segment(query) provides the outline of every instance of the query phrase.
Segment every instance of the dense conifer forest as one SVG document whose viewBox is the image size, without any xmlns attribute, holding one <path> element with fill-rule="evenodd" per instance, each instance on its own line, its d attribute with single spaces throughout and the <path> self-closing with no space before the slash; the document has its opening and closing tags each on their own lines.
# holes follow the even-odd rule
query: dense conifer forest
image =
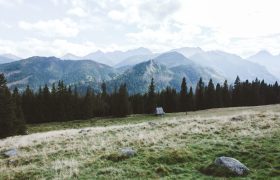
<svg viewBox="0 0 280 180">
<path fill-rule="evenodd" d="M 146 94 L 129 94 L 125 83 L 116 88 L 112 94 L 107 93 L 106 83 L 101 83 L 102 93 L 97 93 L 89 87 L 85 95 L 80 95 L 76 87 L 69 86 L 65 85 L 63 81 L 59 81 L 50 88 L 46 85 L 42 87 L 36 92 L 32 91 L 28 86 L 21 94 L 16 87 L 11 93 L 7 86 L 4 75 L 0 73 L 0 138 L 18 134 L 23 134 L 26 132 L 25 123 L 35 123 L 67 121 L 79 119 L 86 119 L 104 116 L 123 117 L 130 114 L 146 114 L 153 113 L 156 106 L 161 106 L 167 113 L 199 110 L 213 108 L 241 106 L 251 106 L 271 104 L 275 104 L 280 102 L 280 87 L 277 82 L 271 85 L 257 79 L 251 82 L 247 81 L 243 82 L 237 77 L 233 85 L 229 85 L 227 81 L 222 84 L 214 84 L 211 79 L 206 85 L 201 78 L 195 87 L 188 87 L 185 77 L 182 80 L 180 93 L 171 87 L 167 87 L 163 90 L 159 92 L 155 92 L 155 86 L 154 79 L 152 79 Z"/>
</svg>

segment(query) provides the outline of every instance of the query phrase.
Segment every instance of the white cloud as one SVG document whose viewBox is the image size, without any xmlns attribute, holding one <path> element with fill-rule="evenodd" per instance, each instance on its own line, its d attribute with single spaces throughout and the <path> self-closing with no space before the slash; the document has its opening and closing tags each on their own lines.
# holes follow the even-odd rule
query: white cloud
<svg viewBox="0 0 280 180">
<path fill-rule="evenodd" d="M 68 18 L 66 18 L 61 20 L 59 19 L 50 20 L 44 21 L 40 21 L 33 23 L 28 22 L 24 21 L 20 21 L 19 23 L 19 27 L 24 30 L 35 31 L 36 33 L 36 31 L 48 37 L 74 37 L 78 35 L 79 31 L 79 29 L 77 23 Z"/>
<path fill-rule="evenodd" d="M 97 48 L 95 44 L 91 42 L 87 41 L 81 43 L 77 43 L 66 41 L 68 40 L 59 39 L 51 41 L 45 41 L 33 38 L 29 38 L 22 41 L 16 41 L 4 40 L 0 39 L 0 52 L 7 53 L 12 53 L 21 57 L 26 57 L 38 55 L 43 56 L 55 56 L 59 57 L 69 52 L 70 52 L 77 55 L 85 55 L 89 53 L 97 50 Z"/>
<path fill-rule="evenodd" d="M 0 0 L 0 6 L 3 6 L 10 7 L 16 4 L 21 4 L 25 1 L 23 0 L 15 0 L 11 1 L 7 0 Z"/>
<path fill-rule="evenodd" d="M 65 39 L 70 47 L 69 42 L 76 42 L 75 45 L 79 44 L 84 48 L 83 42 L 95 42 L 96 46 L 101 49 L 108 47 L 123 49 L 129 47 L 142 46 L 152 48 L 152 50 L 161 51 L 184 46 L 199 46 L 207 50 L 219 49 L 240 54 L 240 55 L 247 56 L 261 49 L 266 49 L 274 53 L 280 52 L 280 25 L 277 18 L 280 17 L 280 0 L 274 0 L 170 0 L 120 0 L 116 1 L 112 0 L 93 1 L 83 0 L 58 0 L 34 1 L 32 5 L 39 8 L 29 9 L 30 2 L 23 0 L 7 1 L 9 0 L 0 0 L 0 15 L 3 19 L 2 22 L 8 22 L 12 26 L 11 31 L 5 33 L 5 38 L 11 42 L 17 40 L 14 34 L 18 32 L 18 37 L 24 39 L 36 39 L 42 41 L 47 41 L 49 46 L 55 46 L 56 50 L 47 47 L 49 54 L 60 51 L 65 52 L 64 48 L 50 42 L 61 39 Z M 9 6 L 9 10 L 19 11 L 20 17 L 13 13 L 7 13 L 5 6 Z M 45 45 L 36 44 L 36 41 L 29 42 L 45 48 Z M 39 49 L 37 54 L 43 51 Z M 66 44 L 60 43 L 63 47 Z M 0 51 L 5 47 L 0 47 Z M 42 14 L 37 13 L 41 10 Z M 4 24 L 0 24 L 4 28 Z M 18 27 L 14 26 L 18 23 Z"/>
<path fill-rule="evenodd" d="M 83 9 L 79 7 L 77 7 L 75 8 L 69 9 L 67 12 L 67 14 L 74 15 L 80 17 L 84 17 L 88 16 L 88 13 Z"/>
</svg>

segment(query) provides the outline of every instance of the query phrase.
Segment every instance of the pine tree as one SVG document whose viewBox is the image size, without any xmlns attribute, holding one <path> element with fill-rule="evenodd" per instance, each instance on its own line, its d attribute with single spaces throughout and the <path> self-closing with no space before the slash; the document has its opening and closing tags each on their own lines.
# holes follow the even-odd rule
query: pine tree
<svg viewBox="0 0 280 180">
<path fill-rule="evenodd" d="M 25 121 L 28 123 L 36 123 L 37 120 L 35 116 L 34 115 L 34 109 L 36 109 L 35 99 L 33 91 L 30 88 L 28 84 L 25 90 L 22 95 L 22 108 L 24 115 Z"/>
<path fill-rule="evenodd" d="M 188 103 L 187 107 L 188 105 L 188 110 L 192 110 L 191 111 L 195 110 L 194 96 L 193 92 L 193 88 L 191 86 L 188 94 Z"/>
<path fill-rule="evenodd" d="M 20 113 L 17 108 L 16 105 L 15 101 L 12 96 L 6 85 L 6 80 L 4 74 L 0 74 L 0 138 L 8 137 L 9 136 L 14 135 L 21 134 L 25 133 L 25 124 L 19 113 Z"/>
<path fill-rule="evenodd" d="M 111 115 L 116 116 L 118 116 L 118 110 L 119 106 L 118 97 L 117 87 L 115 87 L 113 92 L 110 97 L 111 97 L 110 100 L 111 98 L 110 104 L 111 102 Z"/>
<path fill-rule="evenodd" d="M 205 104 L 206 108 L 211 108 L 215 107 L 216 100 L 215 93 L 215 87 L 213 82 L 212 79 L 210 79 L 207 88 L 206 86 L 205 97 Z"/>
<path fill-rule="evenodd" d="M 187 109 L 188 102 L 187 95 L 187 87 L 186 78 L 184 77 L 181 84 L 180 99 L 180 111 L 186 111 Z"/>
<path fill-rule="evenodd" d="M 108 115 L 110 110 L 108 96 L 107 91 L 107 87 L 105 82 L 104 81 L 101 85 L 101 94 L 100 103 L 101 115 Z"/>
<path fill-rule="evenodd" d="M 147 106 L 147 112 L 149 113 L 153 113 L 155 109 L 156 105 L 156 98 L 155 89 L 154 80 L 152 77 L 151 82 L 148 89 Z"/>
<path fill-rule="evenodd" d="M 26 134 L 26 127 L 23 113 L 22 108 L 21 96 L 20 95 L 17 87 L 15 87 L 15 88 L 12 95 L 15 105 L 15 109 L 16 117 L 15 125 L 18 132 L 16 133 L 19 134 Z"/>
<path fill-rule="evenodd" d="M 218 108 L 223 107 L 222 92 L 222 88 L 220 84 L 218 83 L 217 82 L 215 96 L 216 98 L 215 103 L 216 101 L 215 106 L 216 107 Z"/>
<path fill-rule="evenodd" d="M 242 97 L 241 84 L 239 76 L 238 75 L 234 83 L 234 86 L 232 94 L 232 105 L 235 106 L 240 106 L 242 103 Z"/>
<path fill-rule="evenodd" d="M 204 101 L 205 93 L 205 88 L 204 83 L 201 77 L 199 81 L 197 84 L 196 88 L 195 99 L 196 109 L 204 109 L 205 107 Z"/>
<path fill-rule="evenodd" d="M 129 103 L 128 94 L 126 86 L 126 84 L 122 84 L 119 89 L 118 96 L 119 109 L 118 114 L 119 117 L 124 117 L 128 115 L 129 113 Z"/>
<path fill-rule="evenodd" d="M 82 109 L 83 113 L 82 115 L 83 119 L 88 119 L 93 117 L 94 115 L 94 93 L 90 87 L 88 87 L 87 90 L 86 94 L 83 101 Z"/>
<path fill-rule="evenodd" d="M 229 86 L 228 85 L 227 80 L 225 80 L 222 88 L 222 97 L 223 107 L 227 107 L 231 106 L 231 98 L 229 90 Z"/>
</svg>

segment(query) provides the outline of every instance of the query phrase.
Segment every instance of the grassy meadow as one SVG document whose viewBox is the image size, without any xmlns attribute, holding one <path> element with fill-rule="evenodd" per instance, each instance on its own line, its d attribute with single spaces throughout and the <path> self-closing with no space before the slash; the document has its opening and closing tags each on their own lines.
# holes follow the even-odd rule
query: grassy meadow
<svg viewBox="0 0 280 180">
<path fill-rule="evenodd" d="M 80 120 L 68 122 L 48 123 L 28 126 L 29 135 L 11 137 L 0 140 L 0 152 L 4 152 L 10 148 L 18 148 L 18 156 L 7 158 L 0 155 L 0 179 L 101 179 L 226 179 L 224 177 L 212 176 L 204 172 L 217 156 L 228 156 L 238 159 L 250 169 L 250 174 L 245 177 L 226 177 L 228 179 L 280 179 L 280 105 L 271 105 L 269 106 L 246 107 L 215 109 L 184 113 L 176 113 L 168 114 L 162 117 L 157 117 L 150 115 L 133 115 L 126 118 L 96 118 L 84 121 Z M 131 147 L 137 151 L 136 157 L 126 158 L 119 154 L 119 150 L 125 147 Z"/>
</svg>

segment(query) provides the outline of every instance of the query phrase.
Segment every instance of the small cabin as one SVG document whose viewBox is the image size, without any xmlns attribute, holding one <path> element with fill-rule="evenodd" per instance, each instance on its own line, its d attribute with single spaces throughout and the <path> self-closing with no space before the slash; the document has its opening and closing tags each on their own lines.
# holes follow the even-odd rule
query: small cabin
<svg viewBox="0 0 280 180">
<path fill-rule="evenodd" d="M 164 112 L 162 107 L 156 107 L 155 111 L 155 115 L 159 116 L 160 114 L 161 116 L 165 114 L 165 112 Z"/>
</svg>

